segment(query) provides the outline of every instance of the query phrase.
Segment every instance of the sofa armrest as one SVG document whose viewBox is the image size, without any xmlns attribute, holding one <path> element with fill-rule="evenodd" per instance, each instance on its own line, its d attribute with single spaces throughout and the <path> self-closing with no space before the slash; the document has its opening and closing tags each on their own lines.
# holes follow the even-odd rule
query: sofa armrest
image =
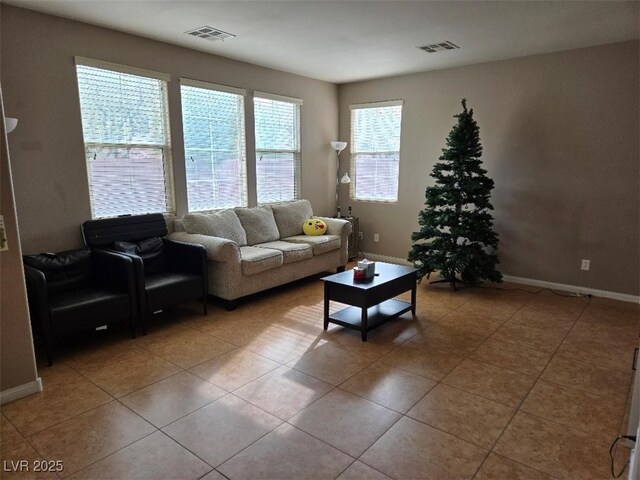
<svg viewBox="0 0 640 480">
<path fill-rule="evenodd" d="M 352 230 L 352 224 L 348 220 L 326 217 L 313 217 L 323 220 L 327 226 L 327 234 L 340 236 L 341 242 L 340 251 L 341 263 L 343 266 L 348 263 L 349 240 Z"/>
<path fill-rule="evenodd" d="M 240 250 L 238 244 L 230 240 L 218 237 L 199 234 L 192 234 L 184 232 L 173 232 L 168 238 L 174 241 L 201 245 L 205 247 L 207 254 L 207 259 L 220 262 L 240 262 Z"/>
<path fill-rule="evenodd" d="M 352 225 L 349 221 L 341 219 L 328 217 L 321 217 L 313 216 L 316 218 L 323 220 L 327 225 L 327 234 L 332 235 L 337 235 L 343 238 L 348 238 L 351 233 L 352 229 Z"/>
</svg>

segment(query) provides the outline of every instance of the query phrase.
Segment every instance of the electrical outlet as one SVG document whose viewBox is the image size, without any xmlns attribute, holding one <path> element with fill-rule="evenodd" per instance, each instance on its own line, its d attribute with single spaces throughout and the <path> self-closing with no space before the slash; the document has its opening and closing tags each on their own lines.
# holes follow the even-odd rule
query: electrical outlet
<svg viewBox="0 0 640 480">
<path fill-rule="evenodd" d="M 581 264 L 581 270 L 585 271 L 589 271 L 590 269 L 590 260 L 586 259 L 582 259 Z"/>
<path fill-rule="evenodd" d="M 358 234 L 358 239 L 362 240 L 364 236 L 363 232 L 361 231 L 359 231 Z"/>
<path fill-rule="evenodd" d="M 379 233 L 375 233 L 374 236 L 374 242 L 379 242 L 380 240 L 380 238 Z"/>
</svg>

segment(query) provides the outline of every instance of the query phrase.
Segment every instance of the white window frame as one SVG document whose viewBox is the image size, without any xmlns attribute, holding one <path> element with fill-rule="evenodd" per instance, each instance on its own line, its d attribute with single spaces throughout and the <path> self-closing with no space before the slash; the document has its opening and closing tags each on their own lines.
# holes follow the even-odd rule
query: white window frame
<svg viewBox="0 0 640 480">
<path fill-rule="evenodd" d="M 277 200 L 278 201 L 297 200 L 301 198 L 302 157 L 301 134 L 301 125 L 303 100 L 302 99 L 258 91 L 255 91 L 253 96 L 254 102 L 254 112 L 255 110 L 255 100 L 258 99 L 272 100 L 286 103 L 290 103 L 296 106 L 297 110 L 297 127 L 295 143 L 298 148 L 294 150 L 278 149 L 259 149 L 256 143 L 256 176 L 255 180 L 256 190 L 256 197 L 258 205 L 274 203 L 274 201 L 261 202 L 258 196 L 258 188 L 259 181 L 257 164 L 260 160 L 262 155 L 267 154 L 292 154 L 294 158 L 294 198 Z M 254 131 L 258 128 L 254 114 Z"/>
<path fill-rule="evenodd" d="M 241 179 L 242 183 L 241 190 L 241 201 L 239 205 L 235 205 L 232 207 L 244 207 L 248 206 L 248 192 L 246 148 L 245 118 L 244 105 L 246 94 L 246 90 L 231 86 L 216 84 L 185 78 L 180 78 L 181 92 L 182 98 L 182 87 L 184 86 L 234 94 L 242 97 L 242 110 L 239 128 L 241 129 L 241 141 L 240 149 L 241 157 L 240 161 L 241 165 Z M 186 167 L 185 169 L 185 179 L 187 186 L 187 206 L 189 212 L 204 212 L 224 208 L 233 208 L 230 206 L 215 206 L 205 209 L 193 209 L 189 203 L 189 180 L 186 175 Z M 185 162 L 189 161 L 187 154 L 186 139 L 183 143 L 185 156 Z M 183 136 L 185 131 L 184 112 L 184 105 L 181 114 L 183 125 Z"/>
<path fill-rule="evenodd" d="M 357 111 L 361 110 L 394 107 L 400 107 L 400 137 L 402 128 L 402 114 L 403 100 L 390 100 L 370 103 L 350 105 L 351 132 L 350 155 L 350 172 L 352 180 L 350 187 L 350 196 L 353 201 L 393 204 L 397 204 L 399 196 L 400 160 L 400 138 L 398 138 L 398 150 L 386 151 L 358 151 L 357 147 L 355 117 Z M 396 194 L 395 198 L 357 197 L 357 185 L 358 181 L 357 162 L 359 155 L 380 155 L 382 154 L 392 155 L 397 158 L 398 166 L 398 173 L 396 177 Z"/>
<path fill-rule="evenodd" d="M 89 67 L 159 80 L 161 84 L 161 90 L 163 98 L 163 110 L 162 115 L 165 140 L 163 145 L 140 143 L 110 143 L 84 142 L 85 146 L 86 169 L 92 218 L 107 218 L 130 214 L 132 212 L 121 212 L 106 216 L 96 216 L 89 163 L 89 157 L 91 150 L 96 150 L 102 147 L 111 148 L 138 149 L 156 149 L 162 151 L 165 195 L 165 207 L 164 211 L 145 212 L 149 213 L 161 213 L 175 216 L 175 198 L 170 128 L 169 121 L 168 92 L 168 83 L 170 79 L 170 75 L 159 72 L 92 59 L 76 56 L 75 61 L 76 67 L 81 66 Z M 76 80 L 78 78 L 76 69 Z"/>
</svg>

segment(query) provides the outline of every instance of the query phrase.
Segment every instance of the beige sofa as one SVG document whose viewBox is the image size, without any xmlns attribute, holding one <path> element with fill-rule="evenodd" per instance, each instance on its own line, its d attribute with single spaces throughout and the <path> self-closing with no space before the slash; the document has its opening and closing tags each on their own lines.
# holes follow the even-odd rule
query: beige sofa
<svg viewBox="0 0 640 480">
<path fill-rule="evenodd" d="M 307 199 L 251 208 L 239 208 L 208 213 L 191 213 L 174 222 L 174 232 L 168 236 L 173 240 L 204 245 L 208 260 L 208 288 L 210 294 L 228 301 L 228 308 L 234 308 L 236 299 L 318 273 L 335 269 L 343 269 L 348 259 L 348 239 L 351 232 L 351 223 L 345 220 L 321 217 L 327 224 L 327 233 L 320 236 L 305 236 L 302 227 L 305 220 L 314 216 L 311 206 Z"/>
</svg>

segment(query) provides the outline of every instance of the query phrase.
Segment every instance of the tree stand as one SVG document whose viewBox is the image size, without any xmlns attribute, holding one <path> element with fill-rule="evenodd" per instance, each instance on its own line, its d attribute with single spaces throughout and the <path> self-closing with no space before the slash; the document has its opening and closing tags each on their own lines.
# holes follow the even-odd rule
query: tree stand
<svg viewBox="0 0 640 480">
<path fill-rule="evenodd" d="M 457 291 L 456 284 L 456 282 L 462 284 L 464 283 L 459 279 L 455 278 L 451 279 L 453 280 L 445 279 L 437 280 L 428 282 L 431 284 L 446 283 L 450 283 L 454 291 Z"/>
</svg>

